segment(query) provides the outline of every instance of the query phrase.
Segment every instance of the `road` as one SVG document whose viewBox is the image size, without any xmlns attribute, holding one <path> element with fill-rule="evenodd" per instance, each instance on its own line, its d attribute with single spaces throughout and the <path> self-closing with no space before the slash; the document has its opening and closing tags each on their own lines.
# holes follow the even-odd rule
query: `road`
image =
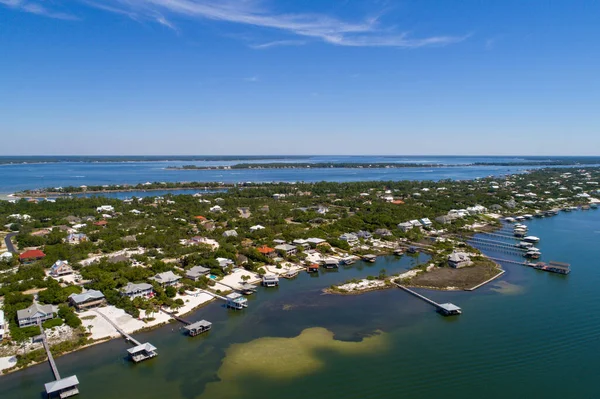
<svg viewBox="0 0 600 399">
<path fill-rule="evenodd" d="M 5 245 L 8 251 L 15 254 L 18 253 L 13 244 L 11 240 L 12 237 L 18 234 L 17 232 L 13 232 L 8 234 L 4 237 Z"/>
</svg>

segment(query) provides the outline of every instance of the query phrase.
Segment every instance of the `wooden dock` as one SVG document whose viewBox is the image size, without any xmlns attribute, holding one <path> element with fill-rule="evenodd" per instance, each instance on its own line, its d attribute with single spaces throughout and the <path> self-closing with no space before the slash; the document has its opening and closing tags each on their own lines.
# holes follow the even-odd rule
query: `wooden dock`
<svg viewBox="0 0 600 399">
<path fill-rule="evenodd" d="M 105 319 L 108 323 L 112 325 L 115 330 L 121 334 L 126 340 L 136 345 L 137 346 L 142 345 L 142 344 L 124 331 L 109 318 L 105 315 L 97 310 L 93 310 L 94 312 L 98 314 Z"/>
<path fill-rule="evenodd" d="M 49 364 L 55 379 L 56 380 L 45 384 L 46 393 L 48 398 L 55 396 L 62 398 L 60 399 L 71 397 L 79 394 L 78 386 L 79 382 L 75 375 L 62 379 L 59 372 L 49 346 L 46 335 L 40 322 L 38 325 L 41 333 L 42 343 L 47 355 Z"/>
<path fill-rule="evenodd" d="M 466 291 L 473 291 L 481 287 L 498 278 L 503 275 L 506 271 L 505 270 L 501 270 L 498 274 L 486 281 L 477 285 L 476 286 L 469 289 L 466 289 Z"/>
<path fill-rule="evenodd" d="M 401 289 L 426 302 L 434 306 L 438 312 L 446 316 L 454 315 L 458 315 L 462 313 L 461 309 L 457 306 L 449 303 L 440 304 L 412 290 L 404 286 L 393 281 L 393 285 L 394 284 Z"/>
<path fill-rule="evenodd" d="M 130 357 L 135 363 L 157 356 L 156 347 L 155 347 L 149 343 L 141 343 L 134 338 L 123 330 L 115 323 L 109 318 L 98 310 L 92 310 L 96 313 L 105 319 L 108 323 L 112 325 L 115 330 L 121 334 L 126 340 L 134 344 L 135 346 L 127 350 Z"/>
<path fill-rule="evenodd" d="M 224 297 L 219 295 L 206 290 L 200 289 L 198 290 L 205 293 L 206 293 L 214 297 L 222 300 L 227 301 L 227 298 Z"/>
</svg>

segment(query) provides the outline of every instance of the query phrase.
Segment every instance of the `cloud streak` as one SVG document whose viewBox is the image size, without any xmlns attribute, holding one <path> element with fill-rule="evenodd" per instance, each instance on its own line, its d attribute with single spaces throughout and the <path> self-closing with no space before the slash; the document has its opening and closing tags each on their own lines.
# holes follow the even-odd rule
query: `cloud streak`
<svg viewBox="0 0 600 399">
<path fill-rule="evenodd" d="M 469 36 L 452 36 L 446 35 L 422 37 L 413 37 L 406 33 L 382 24 L 379 16 L 350 21 L 327 15 L 315 13 L 285 13 L 273 11 L 266 3 L 276 4 L 271 0 L 77 0 L 82 4 L 108 12 L 122 14 L 139 21 L 153 21 L 176 31 L 179 30 L 173 22 L 176 18 L 191 20 L 208 20 L 258 28 L 286 35 L 286 39 L 276 39 L 260 44 L 250 44 L 249 48 L 260 49 L 305 44 L 309 41 L 318 41 L 337 46 L 358 47 L 381 47 L 414 48 L 429 46 L 440 46 L 460 42 Z M 0 4 L 25 11 L 56 18 L 68 17 L 67 14 L 55 12 L 42 6 L 39 0 L 0 0 Z"/>
<path fill-rule="evenodd" d="M 59 11 L 55 11 L 50 9 L 43 5 L 39 2 L 34 1 L 18 0 L 0 0 L 0 5 L 6 6 L 6 7 L 22 11 L 24 12 L 38 15 L 56 19 L 69 20 L 77 20 L 80 19 L 73 15 Z"/>
</svg>

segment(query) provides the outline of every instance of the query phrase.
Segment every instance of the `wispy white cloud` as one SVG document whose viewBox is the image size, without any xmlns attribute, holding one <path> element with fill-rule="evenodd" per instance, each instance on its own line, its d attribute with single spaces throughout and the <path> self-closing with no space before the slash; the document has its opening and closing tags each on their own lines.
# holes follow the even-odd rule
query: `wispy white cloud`
<svg viewBox="0 0 600 399">
<path fill-rule="evenodd" d="M 79 18 L 74 15 L 60 11 L 53 10 L 48 8 L 39 1 L 17 0 L 0 0 L 0 4 L 7 7 L 29 13 L 47 17 L 51 18 L 67 20 L 78 20 Z"/>
<path fill-rule="evenodd" d="M 338 46 L 367 47 L 389 47 L 412 48 L 455 43 L 464 40 L 467 36 L 440 35 L 417 38 L 410 36 L 394 27 L 386 26 L 380 21 L 382 13 L 372 17 L 365 17 L 356 21 L 350 21 L 327 15 L 314 13 L 282 13 L 274 11 L 267 6 L 268 1 L 275 5 L 274 0 L 78 0 L 80 3 L 106 11 L 126 15 L 133 19 L 153 21 L 177 31 L 176 25 L 172 22 L 175 18 L 185 18 L 189 20 L 210 20 L 268 29 L 297 37 L 299 39 L 274 40 L 265 43 L 249 45 L 256 49 L 265 49 L 279 46 L 304 44 L 309 40 L 319 41 Z M 26 11 L 58 18 L 69 16 L 43 7 L 40 0 L 0 0 L 0 4 Z"/>
<path fill-rule="evenodd" d="M 278 41 L 273 41 L 259 44 L 255 44 L 248 46 L 254 49 L 266 49 L 275 47 L 292 46 L 301 46 L 306 44 L 307 42 L 303 40 L 276 40 Z"/>
</svg>

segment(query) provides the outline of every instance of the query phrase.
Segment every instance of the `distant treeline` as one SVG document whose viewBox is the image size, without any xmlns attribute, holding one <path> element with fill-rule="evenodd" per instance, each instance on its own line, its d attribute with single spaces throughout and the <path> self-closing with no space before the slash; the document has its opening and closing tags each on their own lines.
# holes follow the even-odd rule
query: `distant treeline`
<svg viewBox="0 0 600 399">
<path fill-rule="evenodd" d="M 313 168 L 317 169 L 328 168 L 345 168 L 368 169 L 391 168 L 428 168 L 451 167 L 478 166 L 563 166 L 590 165 L 600 165 L 600 157 L 598 158 L 575 158 L 536 160 L 535 159 L 512 162 L 477 162 L 465 164 L 419 163 L 380 163 L 331 162 L 309 163 L 284 163 L 280 162 L 266 163 L 241 163 L 228 166 L 210 166 L 186 165 L 179 167 L 168 167 L 169 170 L 198 170 L 231 169 L 296 169 Z"/>
</svg>

